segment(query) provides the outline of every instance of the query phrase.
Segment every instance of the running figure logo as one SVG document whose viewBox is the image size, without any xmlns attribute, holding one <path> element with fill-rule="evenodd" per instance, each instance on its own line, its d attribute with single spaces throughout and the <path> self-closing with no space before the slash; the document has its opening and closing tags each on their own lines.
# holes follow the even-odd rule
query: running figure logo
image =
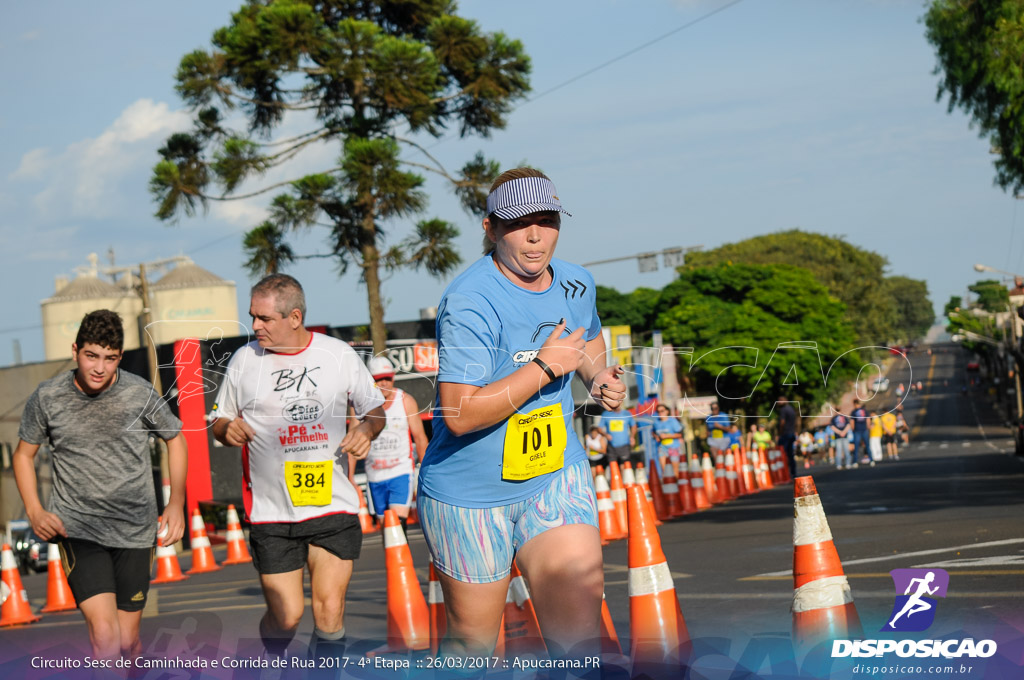
<svg viewBox="0 0 1024 680">
<path fill-rule="evenodd" d="M 916 632 L 925 630 L 933 624 L 937 602 L 934 597 L 946 597 L 949 580 L 949 574 L 943 569 L 895 569 L 890 572 L 897 594 L 889 621 L 881 630 L 890 631 Z"/>
</svg>

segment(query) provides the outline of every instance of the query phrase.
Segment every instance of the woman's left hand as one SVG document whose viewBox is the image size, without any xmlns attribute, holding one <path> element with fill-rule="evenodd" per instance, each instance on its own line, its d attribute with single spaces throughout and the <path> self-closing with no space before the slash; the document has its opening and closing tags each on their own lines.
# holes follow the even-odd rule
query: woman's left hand
<svg viewBox="0 0 1024 680">
<path fill-rule="evenodd" d="M 594 378 L 591 389 L 591 395 L 599 405 L 606 410 L 612 410 L 618 407 L 626 397 L 626 387 L 620 377 L 625 372 L 621 365 L 616 365 L 600 370 Z"/>
</svg>

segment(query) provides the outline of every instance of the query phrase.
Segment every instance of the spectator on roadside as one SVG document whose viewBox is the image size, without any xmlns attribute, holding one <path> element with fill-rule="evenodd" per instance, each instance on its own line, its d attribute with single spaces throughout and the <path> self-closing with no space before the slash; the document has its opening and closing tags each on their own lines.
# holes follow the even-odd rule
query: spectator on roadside
<svg viewBox="0 0 1024 680">
<path fill-rule="evenodd" d="M 585 446 L 590 464 L 592 468 L 598 465 L 603 465 L 607 463 L 607 451 L 608 441 L 603 435 L 599 426 L 593 424 L 585 438 Z"/>
<path fill-rule="evenodd" d="M 797 415 L 796 411 L 785 396 L 780 396 L 777 402 L 780 406 L 779 421 L 778 446 L 786 455 L 791 477 L 796 477 L 796 467 L 794 450 L 794 445 L 796 441 Z"/>
<path fill-rule="evenodd" d="M 882 430 L 882 435 L 881 442 L 884 447 L 886 455 L 889 460 L 899 460 L 897 444 L 898 434 L 898 425 L 896 416 L 892 411 L 884 413 L 880 418 L 880 423 Z"/>
<path fill-rule="evenodd" d="M 850 464 L 849 457 L 849 448 L 847 443 L 847 439 L 851 426 L 850 419 L 844 414 L 837 412 L 832 418 L 829 426 L 831 443 L 829 454 L 830 462 L 836 464 L 837 469 L 843 469 Z"/>
<path fill-rule="evenodd" d="M 909 427 L 904 417 L 902 405 L 897 405 L 896 410 L 897 430 L 901 440 L 904 445 L 909 444 Z M 897 452 L 897 460 L 898 458 L 898 450 Z"/>
<path fill-rule="evenodd" d="M 828 450 L 829 446 L 829 439 L 826 427 L 818 427 L 813 431 L 815 452 L 820 455 L 824 456 Z"/>
<path fill-rule="evenodd" d="M 858 467 L 858 459 L 861 454 L 862 445 L 864 449 L 865 463 L 870 461 L 868 449 L 869 443 L 869 418 L 868 413 L 859 399 L 854 399 L 854 409 L 851 414 L 851 418 L 853 422 L 853 428 L 852 432 L 853 436 L 852 467 Z"/>
<path fill-rule="evenodd" d="M 882 448 L 883 431 L 880 418 L 875 411 L 870 411 L 869 434 L 870 465 L 875 467 L 875 463 L 883 459 Z"/>
</svg>

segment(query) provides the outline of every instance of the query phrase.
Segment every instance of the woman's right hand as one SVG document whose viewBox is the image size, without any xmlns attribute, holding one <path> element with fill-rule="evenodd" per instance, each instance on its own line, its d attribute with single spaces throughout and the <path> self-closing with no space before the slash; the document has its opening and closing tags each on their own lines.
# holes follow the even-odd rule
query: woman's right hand
<svg viewBox="0 0 1024 680">
<path fill-rule="evenodd" d="M 585 355 L 586 342 L 584 338 L 584 327 L 580 327 L 564 338 L 560 337 L 566 328 L 566 320 L 562 319 L 546 340 L 536 356 L 549 366 L 556 376 L 562 376 L 577 370 Z"/>
</svg>

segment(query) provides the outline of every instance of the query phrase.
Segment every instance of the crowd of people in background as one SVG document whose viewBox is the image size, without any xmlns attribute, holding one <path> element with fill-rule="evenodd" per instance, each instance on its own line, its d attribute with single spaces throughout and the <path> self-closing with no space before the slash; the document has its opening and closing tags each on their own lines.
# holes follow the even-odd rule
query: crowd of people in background
<svg viewBox="0 0 1024 680">
<path fill-rule="evenodd" d="M 855 399 L 850 414 L 836 412 L 826 424 L 799 428 L 796 409 L 781 396 L 773 418 L 748 423 L 745 433 L 740 424 L 741 418 L 722 413 L 717 403 L 710 404 L 707 415 L 696 417 L 697 426 L 691 436 L 698 455 L 705 450 L 711 454 L 740 449 L 747 451 L 778 448 L 786 452 L 791 474 L 795 475 L 797 467 L 809 468 L 821 464 L 832 465 L 841 470 L 854 469 L 864 465 L 872 467 L 881 461 L 899 461 L 899 449 L 909 443 L 909 429 L 900 404 L 890 411 L 868 410 L 860 400 Z M 583 440 L 592 466 L 607 465 L 609 461 L 643 463 L 644 451 L 639 430 L 651 428 L 655 455 L 661 466 L 684 461 L 688 438 L 680 410 L 659 402 L 650 416 L 635 416 L 621 408 L 603 413 L 586 432 Z"/>
</svg>

